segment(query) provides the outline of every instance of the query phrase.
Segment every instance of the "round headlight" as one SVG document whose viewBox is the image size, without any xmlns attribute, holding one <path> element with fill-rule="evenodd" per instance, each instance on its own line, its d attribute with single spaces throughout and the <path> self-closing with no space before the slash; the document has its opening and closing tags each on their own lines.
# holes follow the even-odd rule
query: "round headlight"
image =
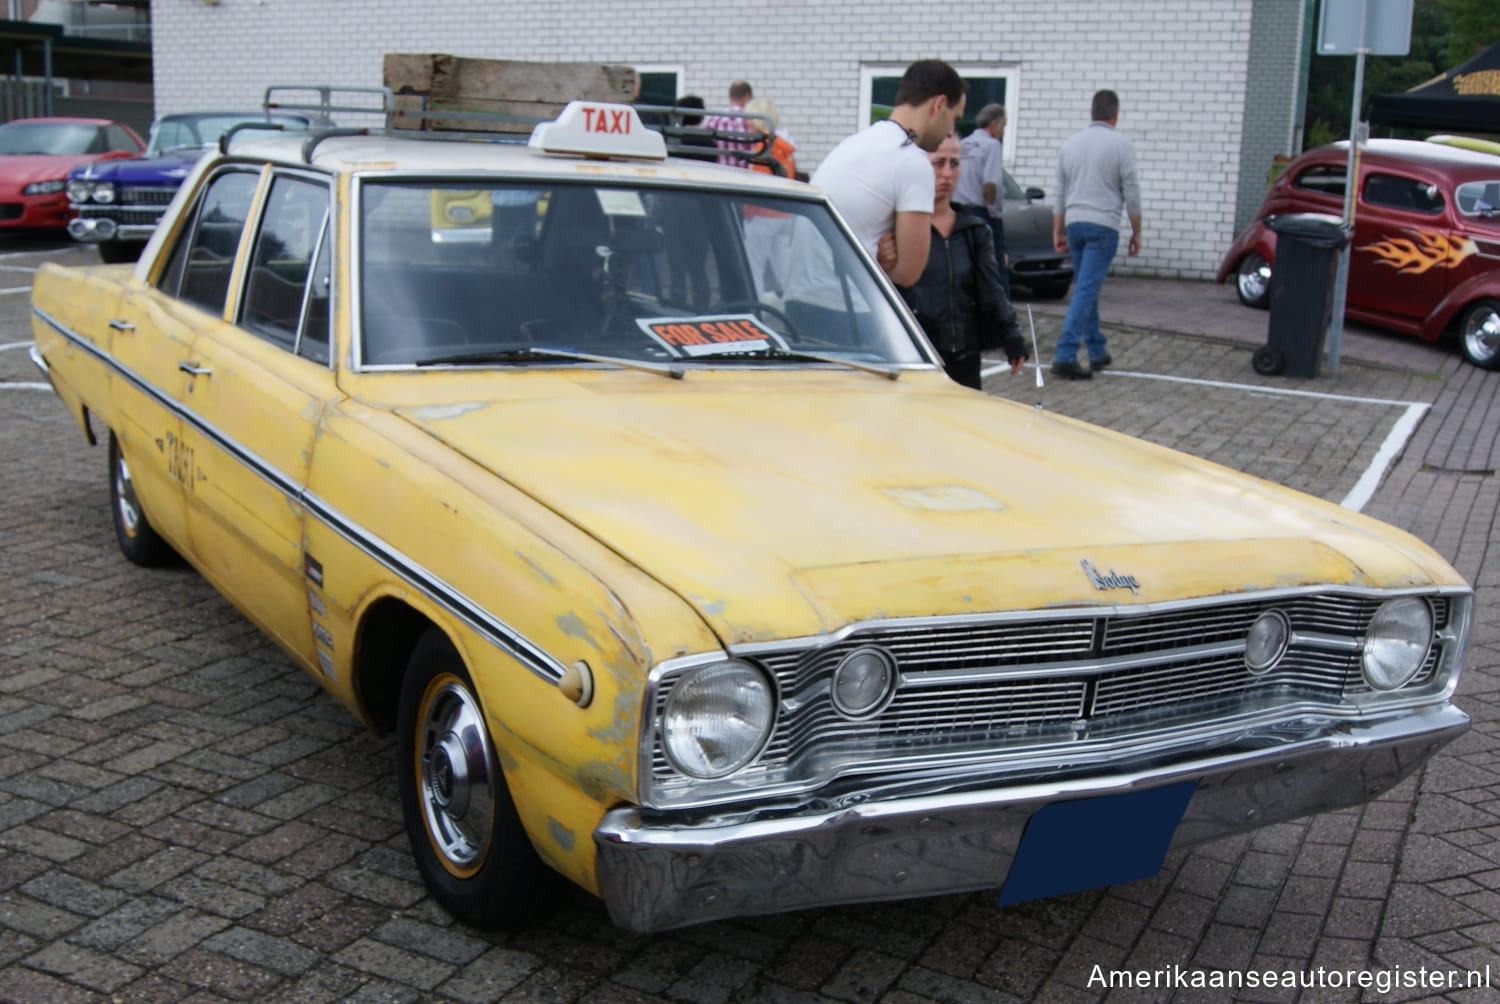
<svg viewBox="0 0 1500 1004">
<path fill-rule="evenodd" d="M 92 196 L 95 201 L 102 203 L 110 203 L 114 202 L 116 193 L 114 183 L 107 181 L 93 183 L 92 189 Z"/>
<path fill-rule="evenodd" d="M 883 650 L 871 647 L 854 650 L 840 662 L 833 674 L 831 692 L 833 703 L 840 712 L 851 718 L 866 717 L 884 708 L 893 695 L 896 672 L 893 659 Z"/>
<path fill-rule="evenodd" d="M 1433 620 L 1430 605 L 1419 597 L 1403 597 L 1387 601 L 1377 610 L 1369 625 L 1362 653 L 1363 674 L 1369 685 L 1378 690 L 1395 690 L 1409 682 L 1425 662 L 1433 639 Z"/>
<path fill-rule="evenodd" d="M 72 179 L 67 182 L 66 190 L 69 201 L 76 203 L 83 203 L 89 201 L 92 193 L 92 186 L 88 181 L 81 179 Z"/>
<path fill-rule="evenodd" d="M 1259 616 L 1250 628 L 1246 639 L 1245 662 L 1247 668 L 1252 674 L 1261 675 L 1267 672 L 1277 664 L 1285 653 L 1290 635 L 1290 625 L 1285 615 L 1277 610 L 1269 610 Z"/>
<path fill-rule="evenodd" d="M 724 777 L 746 765 L 759 754 L 770 736 L 774 722 L 775 698 L 771 682 L 760 670 L 745 662 L 731 660 L 689 670 L 678 680 L 667 700 L 662 725 L 664 749 L 673 766 L 684 774 L 705 779 Z"/>
</svg>

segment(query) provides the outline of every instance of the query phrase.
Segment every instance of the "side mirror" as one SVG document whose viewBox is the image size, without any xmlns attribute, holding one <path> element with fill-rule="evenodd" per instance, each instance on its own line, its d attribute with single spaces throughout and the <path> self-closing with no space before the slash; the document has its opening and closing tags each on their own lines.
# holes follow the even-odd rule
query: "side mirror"
<svg viewBox="0 0 1500 1004">
<path fill-rule="evenodd" d="M 1028 200 L 1036 201 L 1045 199 L 1045 191 L 1039 187 L 1032 186 L 1025 189 L 1024 193 Z"/>
</svg>

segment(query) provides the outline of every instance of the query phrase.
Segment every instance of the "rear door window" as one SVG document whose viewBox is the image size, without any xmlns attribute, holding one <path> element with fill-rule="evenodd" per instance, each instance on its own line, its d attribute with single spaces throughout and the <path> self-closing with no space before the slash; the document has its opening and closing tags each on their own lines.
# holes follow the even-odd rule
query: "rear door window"
<svg viewBox="0 0 1500 1004">
<path fill-rule="evenodd" d="M 258 175 L 247 171 L 229 171 L 218 176 L 209 183 L 198 204 L 192 226 L 184 229 L 170 255 L 160 286 L 163 291 L 216 314 L 224 313 L 234 259 L 245 227 L 258 182 Z"/>
<path fill-rule="evenodd" d="M 1428 214 L 1442 213 L 1445 203 L 1441 190 L 1436 184 L 1421 179 L 1385 173 L 1371 173 L 1365 180 L 1363 190 L 1363 200 L 1370 205 Z"/>
</svg>

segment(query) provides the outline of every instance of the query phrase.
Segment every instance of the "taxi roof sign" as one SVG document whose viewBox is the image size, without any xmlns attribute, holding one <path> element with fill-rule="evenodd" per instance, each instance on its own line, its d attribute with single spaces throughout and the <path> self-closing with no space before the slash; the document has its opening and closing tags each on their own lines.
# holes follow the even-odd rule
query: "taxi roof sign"
<svg viewBox="0 0 1500 1004">
<path fill-rule="evenodd" d="M 663 160 L 666 156 L 666 144 L 660 133 L 645 126 L 636 110 L 630 105 L 575 100 L 569 103 L 556 120 L 537 124 L 528 142 L 528 147 L 550 153 L 578 154 L 590 157 Z"/>
</svg>

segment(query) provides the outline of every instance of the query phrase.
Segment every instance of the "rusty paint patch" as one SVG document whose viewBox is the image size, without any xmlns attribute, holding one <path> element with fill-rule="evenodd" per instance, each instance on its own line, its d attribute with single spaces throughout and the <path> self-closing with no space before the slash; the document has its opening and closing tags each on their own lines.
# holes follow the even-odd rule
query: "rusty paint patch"
<svg viewBox="0 0 1500 1004">
<path fill-rule="evenodd" d="M 549 836 L 565 851 L 571 852 L 575 842 L 575 837 L 572 831 L 568 829 L 556 819 L 549 816 L 547 820 Z"/>
</svg>

